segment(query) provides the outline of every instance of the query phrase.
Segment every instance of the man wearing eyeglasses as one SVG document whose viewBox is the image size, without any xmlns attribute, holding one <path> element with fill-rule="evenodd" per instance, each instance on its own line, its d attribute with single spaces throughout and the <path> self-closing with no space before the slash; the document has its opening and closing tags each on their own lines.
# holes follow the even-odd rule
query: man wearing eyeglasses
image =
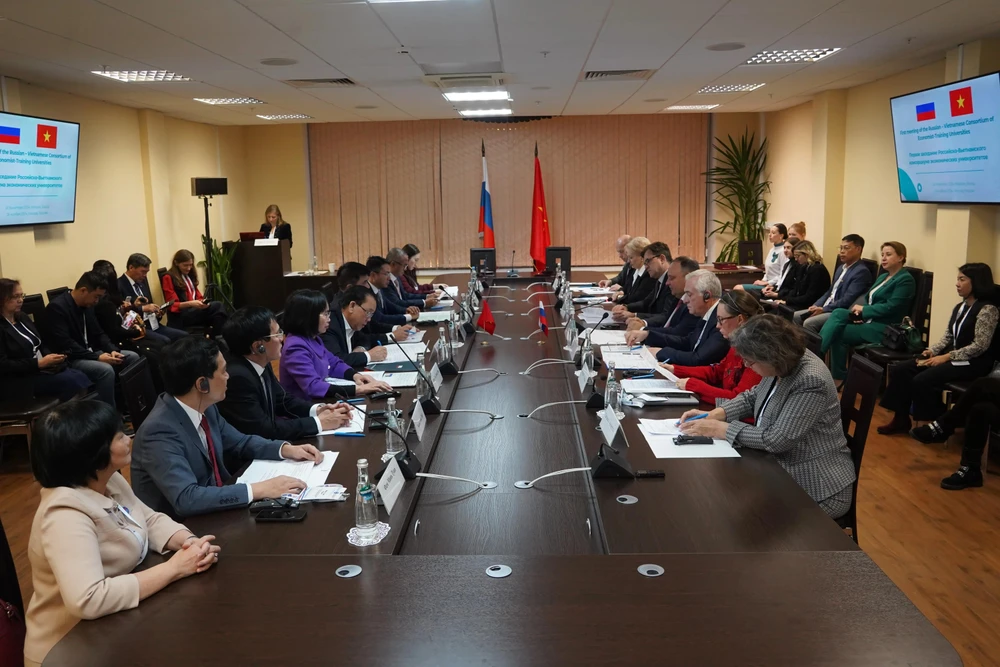
<svg viewBox="0 0 1000 667">
<path fill-rule="evenodd" d="M 362 331 L 376 312 L 375 298 L 371 291 L 361 286 L 352 286 L 340 293 L 336 307 L 331 308 L 331 325 L 320 337 L 327 349 L 350 366 L 358 370 L 373 362 L 385 361 L 387 354 L 387 350 L 376 337 L 370 336 Z"/>
<path fill-rule="evenodd" d="M 271 439 L 291 441 L 345 425 L 350 421 L 351 406 L 345 403 L 329 404 L 321 403 L 313 404 L 288 394 L 274 376 L 271 363 L 280 358 L 284 335 L 270 310 L 259 306 L 248 306 L 235 311 L 223 327 L 223 336 L 230 350 L 227 360 L 229 379 L 225 397 L 218 405 L 220 413 L 238 431 Z"/>
</svg>

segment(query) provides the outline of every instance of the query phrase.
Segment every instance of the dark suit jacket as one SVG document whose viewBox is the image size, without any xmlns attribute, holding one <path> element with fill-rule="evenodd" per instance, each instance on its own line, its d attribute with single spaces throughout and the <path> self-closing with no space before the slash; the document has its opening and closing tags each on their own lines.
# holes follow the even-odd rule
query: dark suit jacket
<svg viewBox="0 0 1000 667">
<path fill-rule="evenodd" d="M 289 240 L 289 247 L 291 248 L 293 244 L 291 224 L 284 223 L 277 226 L 274 238 L 281 240 L 281 239 Z M 269 234 L 271 230 L 270 224 L 262 223 L 259 231 L 265 234 Z"/>
<path fill-rule="evenodd" d="M 672 298 L 669 287 L 666 283 L 666 273 L 658 280 L 654 280 L 652 289 L 636 310 L 632 310 L 631 304 L 627 304 L 627 308 L 632 312 L 636 313 L 640 319 L 645 319 L 650 316 L 663 313 L 668 303 Z"/>
<path fill-rule="evenodd" d="M 153 510 L 179 518 L 247 505 L 249 496 L 247 485 L 239 484 L 216 486 L 210 460 L 193 423 L 174 397 L 164 392 L 134 437 L 131 470 L 131 483 L 136 496 Z M 240 459 L 256 459 L 279 460 L 282 441 L 270 440 L 254 435 L 245 435 L 227 423 L 214 404 L 205 411 L 220 473 L 224 482 L 231 476 L 224 463 L 224 455 L 228 453 Z"/>
<path fill-rule="evenodd" d="M 825 294 L 830 289 L 831 281 L 828 269 L 820 261 L 800 268 L 791 293 L 785 298 L 786 304 L 794 309 L 805 309 L 817 302 L 821 303 L 820 298 L 825 301 Z M 840 291 L 843 292 L 843 285 Z"/>
<path fill-rule="evenodd" d="M 134 289 L 132 284 L 127 276 L 123 274 L 118 279 L 117 283 L 119 292 L 123 298 L 132 297 L 133 303 L 137 297 L 145 297 L 150 304 L 154 303 L 147 279 L 136 283 Z"/>
<path fill-rule="evenodd" d="M 266 365 L 262 375 L 258 376 L 257 371 L 244 356 L 227 355 L 229 379 L 225 399 L 217 405 L 223 418 L 240 432 L 275 440 L 290 441 L 305 437 L 316 435 L 318 428 L 315 419 L 309 415 L 312 403 L 288 394 L 276 379 L 270 365 Z M 266 382 L 271 396 L 272 411 L 265 394 L 262 379 Z"/>
<path fill-rule="evenodd" d="M 623 296 L 619 301 L 619 303 L 625 304 L 629 311 L 634 312 L 638 312 L 644 300 L 653 292 L 656 282 L 646 271 L 635 283 L 627 287 L 623 287 Z"/>
<path fill-rule="evenodd" d="M 381 343 L 363 331 L 354 332 L 350 350 L 347 345 L 345 323 L 341 308 L 331 308 L 331 321 L 327 332 L 320 336 L 324 345 L 329 351 L 349 365 L 357 369 L 363 368 L 367 363 L 367 358 L 365 354 L 351 351 L 355 347 L 362 347 L 367 350 Z"/>
<path fill-rule="evenodd" d="M 779 300 L 787 300 L 788 296 L 794 294 L 797 281 L 806 267 L 799 264 L 796 260 L 792 259 L 787 262 L 783 270 L 785 276 L 781 283 L 780 287 L 777 291 Z"/>
<path fill-rule="evenodd" d="M 667 361 L 672 364 L 687 366 L 706 366 L 721 361 L 729 351 L 729 344 L 717 327 L 717 308 L 715 308 L 707 320 L 699 318 L 702 323 L 685 336 L 670 335 L 665 329 L 652 329 L 645 342 L 649 347 L 662 347 L 656 358 L 662 362 Z"/>
<path fill-rule="evenodd" d="M 622 270 L 614 278 L 610 280 L 609 285 L 618 285 L 623 287 L 630 283 L 635 270 L 632 268 L 630 263 L 626 261 L 623 266 Z"/>
<path fill-rule="evenodd" d="M 371 321 L 386 326 L 403 325 L 407 323 L 405 312 L 406 308 L 400 304 L 392 302 L 385 298 L 386 290 L 379 290 L 377 294 L 373 289 L 372 291 L 376 301 L 376 311 Z"/>
<path fill-rule="evenodd" d="M 34 396 L 34 380 L 40 372 L 34 352 L 34 345 L 14 330 L 13 326 L 4 318 L 0 317 L 0 398 L 7 400 Z M 22 314 L 17 317 L 18 323 L 24 325 L 33 336 L 41 341 L 40 351 L 43 356 L 50 352 L 30 318 Z"/>
<path fill-rule="evenodd" d="M 114 344 L 120 346 L 131 342 L 140 336 L 141 332 L 134 328 L 127 330 L 122 327 L 123 319 L 119 313 L 119 309 L 110 296 L 106 294 L 93 309 L 95 316 L 103 331 Z"/>
<path fill-rule="evenodd" d="M 685 336 L 692 331 L 695 327 L 700 325 L 701 318 L 690 313 L 685 303 L 671 295 L 662 312 L 652 314 L 648 317 L 641 317 L 646 323 L 646 330 L 663 329 L 670 335 Z"/>
<path fill-rule="evenodd" d="M 66 292 L 47 304 L 45 312 L 43 337 L 53 352 L 67 355 L 68 360 L 98 360 L 101 353 L 120 351 L 110 340 L 101 327 L 92 308 L 83 309 L 77 306 L 72 297 L 72 292 Z M 89 351 L 84 341 L 84 329 L 85 325 L 87 340 L 93 351 Z"/>
<path fill-rule="evenodd" d="M 824 302 L 828 299 L 839 276 L 844 270 L 844 265 L 836 267 L 834 276 L 828 288 L 813 304 L 809 304 L 823 307 L 825 312 L 831 312 L 838 308 L 850 308 L 859 297 L 866 293 L 873 283 L 873 277 L 871 271 L 863 261 L 859 260 L 849 268 L 843 280 L 838 288 L 836 297 L 830 305 L 824 306 Z"/>
<path fill-rule="evenodd" d="M 405 291 L 400 284 L 398 293 L 396 287 L 396 285 L 393 281 L 394 277 L 390 279 L 388 287 L 382 291 L 386 300 L 400 306 L 405 312 L 405 308 L 415 306 L 422 310 L 424 307 L 424 299 L 418 296 L 412 295 Z"/>
</svg>

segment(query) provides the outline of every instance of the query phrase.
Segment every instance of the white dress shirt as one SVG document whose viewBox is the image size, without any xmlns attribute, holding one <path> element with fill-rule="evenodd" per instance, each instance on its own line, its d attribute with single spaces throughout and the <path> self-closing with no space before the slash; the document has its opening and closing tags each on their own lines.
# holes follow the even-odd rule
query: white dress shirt
<svg viewBox="0 0 1000 667">
<path fill-rule="evenodd" d="M 840 274 L 836 281 L 832 286 L 830 295 L 823 305 L 825 307 L 833 302 L 836 298 L 837 292 L 847 273 L 859 260 L 849 265 L 844 265 Z"/>
<path fill-rule="evenodd" d="M 782 270 L 785 264 L 789 261 L 783 251 L 784 241 L 773 246 L 772 250 L 767 253 L 764 264 L 765 268 L 764 280 L 774 287 L 777 284 L 782 274 Z"/>
<path fill-rule="evenodd" d="M 257 374 L 260 380 L 266 396 L 270 396 L 273 404 L 273 395 L 263 376 L 265 368 L 247 357 L 246 359 L 251 365 Z M 324 431 L 323 427 L 317 415 L 320 404 L 314 404 L 310 409 L 309 416 L 313 418 L 316 424 L 318 433 Z"/>
<path fill-rule="evenodd" d="M 347 352 L 350 353 L 353 349 L 352 338 L 355 332 L 351 326 L 347 321 L 345 317 L 345 333 L 347 345 Z M 371 363 L 371 359 L 370 355 L 367 350 L 363 352 L 366 358 L 366 364 Z"/>
</svg>

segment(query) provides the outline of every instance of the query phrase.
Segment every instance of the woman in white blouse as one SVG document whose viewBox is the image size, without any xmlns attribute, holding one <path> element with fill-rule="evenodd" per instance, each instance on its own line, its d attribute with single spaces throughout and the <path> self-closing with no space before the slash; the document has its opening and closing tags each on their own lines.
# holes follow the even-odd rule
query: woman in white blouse
<svg viewBox="0 0 1000 667">
<path fill-rule="evenodd" d="M 940 340 L 921 353 L 920 358 L 889 366 L 889 382 L 881 402 L 882 406 L 895 413 L 892 421 L 876 429 L 883 434 L 908 433 L 911 428 L 911 410 L 913 419 L 919 422 L 933 422 L 947 410 L 941 399 L 944 386 L 950 382 L 975 379 L 987 375 L 991 370 L 996 359 L 994 336 L 1000 313 L 991 301 L 994 296 L 994 282 L 991 268 L 983 263 L 967 263 L 959 268 L 955 289 L 962 300 L 954 308 L 946 330 Z"/>
<path fill-rule="evenodd" d="M 28 549 L 34 590 L 26 614 L 25 666 L 39 666 L 53 646 L 79 622 L 126 610 L 178 580 L 206 570 L 217 562 L 220 548 L 212 543 L 214 536 L 198 537 L 165 515 L 151 511 L 135 495 L 117 469 L 130 467 L 131 439 L 122 433 L 120 419 L 112 407 L 97 401 L 73 401 L 58 406 L 38 420 L 31 448 L 32 471 L 42 486 L 40 504 L 33 520 Z M 158 553 L 175 552 L 166 562 L 132 573 L 151 550 Z"/>
<path fill-rule="evenodd" d="M 772 249 L 765 249 L 764 268 L 764 278 L 751 284 L 736 285 L 735 289 L 759 293 L 767 287 L 775 288 L 782 275 L 784 267 L 788 262 L 790 256 L 783 252 L 783 246 L 788 237 L 788 231 L 785 225 L 781 223 L 775 223 L 770 226 L 768 232 L 768 240 L 772 245 Z"/>
</svg>

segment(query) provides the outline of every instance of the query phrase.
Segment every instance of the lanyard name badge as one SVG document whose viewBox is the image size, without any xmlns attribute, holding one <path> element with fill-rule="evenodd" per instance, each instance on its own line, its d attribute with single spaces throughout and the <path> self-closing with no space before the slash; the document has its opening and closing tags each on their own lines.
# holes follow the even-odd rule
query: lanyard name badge
<svg viewBox="0 0 1000 667">
<path fill-rule="evenodd" d="M 42 359 L 42 355 L 40 351 L 40 344 L 42 342 L 38 339 L 25 327 L 23 331 L 18 327 L 18 322 L 13 325 L 13 330 L 27 340 L 32 347 L 33 353 L 36 359 L 40 360 Z"/>
<path fill-rule="evenodd" d="M 125 507 L 114 501 L 112 508 L 105 510 L 113 516 L 119 514 L 125 518 L 134 528 L 121 521 L 116 519 L 116 523 L 122 528 L 129 531 L 136 539 L 140 543 L 141 551 L 138 561 L 142 562 L 145 558 L 148 552 L 148 536 L 143 525 L 142 525 L 132 517 L 130 511 Z"/>
<path fill-rule="evenodd" d="M 777 378 L 774 378 L 767 395 L 761 405 L 760 409 L 755 416 L 755 425 L 759 427 L 761 424 L 761 418 L 776 390 Z"/>
<path fill-rule="evenodd" d="M 952 327 L 953 341 L 953 346 L 957 347 L 957 342 L 959 334 L 964 325 L 965 322 L 971 312 L 972 308 L 970 306 L 968 309 L 964 303 L 961 307 L 959 312 L 956 317 Z M 962 320 L 958 320 L 960 316 Z"/>
</svg>

